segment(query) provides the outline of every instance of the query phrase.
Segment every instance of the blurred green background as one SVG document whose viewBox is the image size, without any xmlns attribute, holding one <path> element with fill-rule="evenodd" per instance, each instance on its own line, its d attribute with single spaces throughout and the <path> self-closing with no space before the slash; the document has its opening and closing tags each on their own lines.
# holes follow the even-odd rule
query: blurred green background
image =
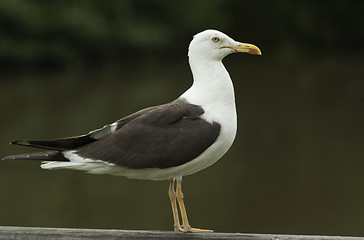
<svg viewBox="0 0 364 240">
<path fill-rule="evenodd" d="M 262 57 L 240 54 L 227 57 L 224 62 L 234 82 L 239 122 L 237 138 L 230 151 L 215 165 L 199 173 L 184 178 L 185 201 L 192 225 L 221 232 L 236 232 L 347 235 L 364 236 L 364 53 L 364 1 L 335 0 L 331 1 L 237 1 L 233 0 L 189 1 L 133 1 L 129 0 L 89 1 L 49 1 L 1 0 L 0 5 L 0 95 L 1 123 L 0 150 L 1 156 L 26 152 L 32 149 L 8 145 L 11 140 L 64 137 L 86 133 L 142 108 L 171 101 L 184 92 L 192 83 L 187 57 L 188 44 L 194 34 L 209 28 L 221 30 L 236 40 L 256 44 L 264 52 Z M 14 161 L 2 161 L 0 167 L 0 225 L 61 227 L 172 230 L 172 215 L 167 194 L 168 182 L 129 180 L 121 177 L 92 175 L 70 170 L 48 171 L 40 170 L 38 162 Z"/>
</svg>

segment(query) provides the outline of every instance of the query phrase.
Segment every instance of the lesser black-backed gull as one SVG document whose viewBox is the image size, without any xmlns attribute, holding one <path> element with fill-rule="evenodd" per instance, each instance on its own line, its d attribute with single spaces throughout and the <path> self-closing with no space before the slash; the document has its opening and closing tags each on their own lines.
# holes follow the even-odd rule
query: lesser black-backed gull
<svg viewBox="0 0 364 240">
<path fill-rule="evenodd" d="M 214 30 L 207 30 L 195 35 L 189 46 L 188 56 L 193 78 L 193 85 L 175 101 L 162 105 L 150 107 L 139 111 L 101 128 L 80 136 L 50 140 L 28 140 L 11 142 L 15 144 L 40 148 L 49 150 L 42 152 L 17 155 L 5 157 L 4 160 L 42 160 L 42 169 L 73 169 L 80 170 L 95 174 L 109 174 L 137 179 L 158 180 L 170 180 L 169 192 L 174 221 L 174 230 L 184 232 L 204 232 L 209 230 L 191 228 L 188 221 L 181 187 L 182 177 L 199 171 L 213 164 L 225 154 L 233 143 L 237 129 L 237 119 L 233 84 L 229 75 L 222 62 L 223 57 L 235 52 L 243 52 L 261 55 L 259 48 L 253 45 L 237 42 L 221 32 Z M 181 225 L 177 206 L 179 206 L 182 220 Z"/>
</svg>

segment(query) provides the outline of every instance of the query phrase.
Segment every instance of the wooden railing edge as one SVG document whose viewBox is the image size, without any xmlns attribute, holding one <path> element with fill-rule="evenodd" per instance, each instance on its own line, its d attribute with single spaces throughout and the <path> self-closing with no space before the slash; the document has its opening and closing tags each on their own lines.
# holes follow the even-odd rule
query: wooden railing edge
<svg viewBox="0 0 364 240">
<path fill-rule="evenodd" d="M 215 240 L 215 239 L 230 240 L 309 240 L 364 240 L 364 237 L 334 236 L 304 235 L 267 234 L 239 233 L 181 233 L 162 231 L 123 230 L 105 229 L 87 229 L 65 228 L 24 227 L 0 226 L 0 240 L 33 239 L 41 240 L 52 239 L 68 240 L 71 239 L 101 239 L 105 240 L 112 239 L 126 240 L 147 239 L 159 239 L 163 240 L 182 239 L 187 239 L 191 240 L 198 239 L 208 239 Z"/>
</svg>

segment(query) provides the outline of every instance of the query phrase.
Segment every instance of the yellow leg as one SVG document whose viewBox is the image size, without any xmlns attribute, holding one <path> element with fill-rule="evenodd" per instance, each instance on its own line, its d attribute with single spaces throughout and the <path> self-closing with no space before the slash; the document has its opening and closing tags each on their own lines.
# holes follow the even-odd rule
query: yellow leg
<svg viewBox="0 0 364 240">
<path fill-rule="evenodd" d="M 191 228 L 191 227 L 189 224 L 185 206 L 183 200 L 184 196 L 182 192 L 182 180 L 177 180 L 176 192 L 175 192 L 178 203 L 180 209 L 182 221 L 182 229 L 177 229 L 177 231 L 190 232 L 213 232 L 213 230 L 208 230 L 195 228 Z M 175 226 L 175 230 L 176 232 L 176 228 Z"/>
<path fill-rule="evenodd" d="M 183 231 L 183 230 L 180 224 L 179 220 L 177 204 L 176 199 L 176 193 L 174 189 L 174 184 L 175 180 L 173 179 L 171 179 L 170 182 L 168 194 L 170 199 L 172 210 L 174 222 L 174 231 L 179 232 Z"/>
</svg>

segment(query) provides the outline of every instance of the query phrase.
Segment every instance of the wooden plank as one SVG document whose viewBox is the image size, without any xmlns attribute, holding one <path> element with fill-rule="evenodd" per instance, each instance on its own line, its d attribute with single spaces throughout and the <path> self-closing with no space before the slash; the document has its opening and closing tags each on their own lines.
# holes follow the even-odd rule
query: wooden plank
<svg viewBox="0 0 364 240">
<path fill-rule="evenodd" d="M 113 239 L 124 240 L 137 240 L 156 239 L 165 240 L 180 239 L 197 240 L 195 239 L 203 240 L 207 239 L 212 240 L 261 240 L 364 240 L 364 237 L 350 237 L 330 236 L 296 235 L 264 234 L 253 234 L 231 233 L 180 233 L 156 231 L 140 231 L 118 230 L 85 229 L 55 228 L 23 227 L 10 227 L 0 226 L 0 239 L 8 240 L 23 239 L 21 240 L 34 239 L 40 240 L 49 239 L 71 240 L 92 239 L 98 239 L 109 240 Z"/>
</svg>

